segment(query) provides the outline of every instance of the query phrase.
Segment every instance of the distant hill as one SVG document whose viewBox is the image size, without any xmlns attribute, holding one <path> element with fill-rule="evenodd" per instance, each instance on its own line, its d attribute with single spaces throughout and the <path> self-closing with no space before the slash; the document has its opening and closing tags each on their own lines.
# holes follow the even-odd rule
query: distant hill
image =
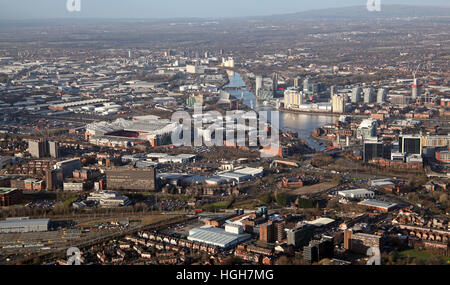
<svg viewBox="0 0 450 285">
<path fill-rule="evenodd" d="M 338 19 L 346 19 L 381 18 L 393 18 L 397 17 L 401 18 L 414 17 L 450 17 L 450 6 L 446 7 L 428 6 L 390 5 L 381 5 L 381 12 L 372 12 L 368 11 L 366 6 L 357 6 L 337 8 L 333 8 L 307 11 L 290 14 L 270 16 L 273 18 L 282 18 L 287 20 L 300 19 L 317 19 L 321 18 Z"/>
</svg>

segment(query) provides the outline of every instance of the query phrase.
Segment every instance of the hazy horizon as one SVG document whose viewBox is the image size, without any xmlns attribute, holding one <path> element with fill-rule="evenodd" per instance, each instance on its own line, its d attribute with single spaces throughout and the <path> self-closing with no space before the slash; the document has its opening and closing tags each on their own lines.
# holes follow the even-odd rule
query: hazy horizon
<svg viewBox="0 0 450 285">
<path fill-rule="evenodd" d="M 163 19 L 190 18 L 222 18 L 245 17 L 275 15 L 323 9 L 357 6 L 366 6 L 367 0 L 346 0 L 342 1 L 330 0 L 313 1 L 309 0 L 230 0 L 226 1 L 206 0 L 166 0 L 162 2 L 158 0 L 81 0 L 81 12 L 69 12 L 66 8 L 66 0 L 0 0 L 0 19 L 5 20 L 29 20 L 52 19 Z M 421 0 L 381 0 L 381 5 L 398 5 L 421 6 L 450 6 L 448 0 L 431 0 L 424 4 Z"/>
</svg>

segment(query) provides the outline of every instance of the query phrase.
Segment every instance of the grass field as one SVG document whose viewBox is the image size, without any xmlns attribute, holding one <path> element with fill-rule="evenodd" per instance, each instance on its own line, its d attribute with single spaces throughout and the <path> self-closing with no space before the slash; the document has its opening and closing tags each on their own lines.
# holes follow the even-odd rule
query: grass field
<svg viewBox="0 0 450 285">
<path fill-rule="evenodd" d="M 421 250 L 411 249 L 409 250 L 407 250 L 400 252 L 400 256 L 405 257 L 411 257 L 424 260 L 424 261 L 428 260 L 431 256 L 435 256 L 430 252 Z M 450 264 L 450 257 L 445 257 L 439 256 L 437 257 L 444 261 L 448 264 Z"/>
<path fill-rule="evenodd" d="M 314 185 L 301 187 L 293 190 L 287 190 L 286 193 L 294 195 L 313 194 L 321 192 L 333 187 L 337 186 L 339 184 L 332 182 L 321 182 L 323 183 L 316 184 Z"/>
</svg>

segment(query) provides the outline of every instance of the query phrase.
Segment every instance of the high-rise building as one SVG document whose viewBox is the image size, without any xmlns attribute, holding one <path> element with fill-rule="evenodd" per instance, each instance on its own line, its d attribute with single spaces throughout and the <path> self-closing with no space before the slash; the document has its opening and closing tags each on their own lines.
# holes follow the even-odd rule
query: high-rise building
<svg viewBox="0 0 450 285">
<path fill-rule="evenodd" d="M 303 92 L 306 93 L 310 91 L 310 87 L 309 78 L 306 78 L 303 82 Z"/>
<path fill-rule="evenodd" d="M 311 238 L 313 236 L 315 227 L 311 225 L 307 224 L 301 227 L 292 229 L 289 229 L 286 231 L 287 235 L 287 244 L 290 245 L 294 246 L 294 248 L 299 248 L 307 244 L 308 242 Z"/>
<path fill-rule="evenodd" d="M 274 73 L 272 79 L 272 89 L 274 93 L 275 94 L 278 89 L 278 74 L 276 73 Z"/>
<path fill-rule="evenodd" d="M 59 156 L 59 146 L 58 142 L 48 141 L 46 139 L 42 139 L 40 140 L 29 140 L 28 142 L 29 146 L 28 150 L 32 157 L 37 158 L 42 158 L 47 157 L 58 158 Z"/>
<path fill-rule="evenodd" d="M 335 94 L 336 95 L 332 95 L 332 112 L 335 113 L 345 113 L 345 104 L 346 104 L 344 96 Z"/>
<path fill-rule="evenodd" d="M 377 97 L 377 103 L 379 103 L 380 104 L 385 102 L 386 100 L 387 90 L 384 88 L 380 88 L 379 90 L 378 88 Z"/>
<path fill-rule="evenodd" d="M 365 104 L 369 104 L 374 102 L 374 92 L 373 88 L 369 87 L 370 88 L 364 88 L 363 93 L 364 91 L 364 102 Z"/>
<path fill-rule="evenodd" d="M 285 225 L 285 221 L 277 221 L 273 223 L 274 225 L 274 239 L 277 241 L 281 241 L 285 239 L 286 238 Z"/>
<path fill-rule="evenodd" d="M 263 79 L 262 76 L 256 76 L 255 87 L 255 94 L 257 98 L 259 95 L 259 90 L 261 90 L 263 86 L 262 87 L 263 83 Z"/>
<path fill-rule="evenodd" d="M 336 94 L 336 86 L 334 85 L 333 84 L 330 88 L 330 97 L 331 97 Z"/>
<path fill-rule="evenodd" d="M 327 236 L 323 236 L 321 240 L 314 240 L 309 243 L 309 245 L 304 247 L 303 252 L 303 256 L 304 260 L 311 263 L 319 261 L 325 258 L 332 258 L 334 255 L 334 239 L 331 237 Z"/>
<path fill-rule="evenodd" d="M 419 83 L 417 78 L 414 78 L 414 80 L 412 86 L 412 98 L 415 99 L 421 96 L 421 93 L 422 87 Z"/>
<path fill-rule="evenodd" d="M 299 108 L 299 106 L 303 104 L 303 93 L 295 89 L 287 89 L 284 93 L 284 107 L 287 109 L 292 109 Z"/>
<path fill-rule="evenodd" d="M 363 157 L 364 161 L 367 162 L 374 158 L 384 157 L 383 147 L 383 143 L 375 140 L 373 141 L 369 140 L 364 142 L 364 146 Z"/>
<path fill-rule="evenodd" d="M 360 87 L 354 87 L 352 91 L 351 102 L 356 104 L 360 102 L 361 102 L 361 98 L 362 90 Z"/>
<path fill-rule="evenodd" d="M 422 155 L 423 144 L 421 135 L 400 135 L 399 138 L 399 151 L 404 154 L 415 154 Z"/>
<path fill-rule="evenodd" d="M 267 221 L 269 222 L 260 225 L 260 231 L 259 236 L 261 241 L 268 243 L 271 243 L 275 241 L 274 234 L 274 226 L 272 222 L 271 221 Z"/>
<path fill-rule="evenodd" d="M 50 141 L 48 142 L 49 152 L 50 157 L 55 158 L 59 158 L 59 144 L 58 142 Z"/>
<path fill-rule="evenodd" d="M 32 157 L 37 158 L 41 158 L 50 156 L 49 155 L 48 144 L 47 140 L 43 139 L 44 140 L 29 140 L 28 142 L 29 146 L 28 150 Z"/>
<path fill-rule="evenodd" d="M 61 170 L 57 170 L 53 169 L 54 170 L 48 170 L 47 169 L 45 178 L 46 182 L 46 189 L 49 190 L 54 190 L 61 189 L 63 185 L 64 178 L 63 173 Z"/>
<path fill-rule="evenodd" d="M 295 79 L 294 77 L 294 88 L 299 88 L 301 83 L 301 79 L 300 77 L 296 77 Z"/>
<path fill-rule="evenodd" d="M 367 250 L 370 248 L 378 248 L 381 250 L 383 246 L 384 240 L 385 239 L 381 236 L 363 233 L 354 233 L 348 229 L 344 231 L 344 248 L 349 251 L 360 254 L 367 254 Z"/>
</svg>

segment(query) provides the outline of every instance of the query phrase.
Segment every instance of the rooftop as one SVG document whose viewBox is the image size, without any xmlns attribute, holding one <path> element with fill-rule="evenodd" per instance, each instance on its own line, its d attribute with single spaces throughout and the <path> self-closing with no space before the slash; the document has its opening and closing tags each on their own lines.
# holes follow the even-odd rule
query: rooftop
<svg viewBox="0 0 450 285">
<path fill-rule="evenodd" d="M 17 190 L 17 188 L 0 188 L 0 195 L 1 195 L 7 194 L 13 191 Z"/>
<path fill-rule="evenodd" d="M 376 207 L 385 209 L 389 209 L 396 206 L 397 204 L 389 202 L 377 200 L 369 199 L 370 200 L 365 200 L 357 204 L 365 206 Z"/>
<path fill-rule="evenodd" d="M 203 227 L 199 228 L 195 228 L 190 230 L 188 239 L 190 240 L 202 242 L 213 245 L 221 247 L 227 247 L 231 244 L 241 242 L 251 238 L 251 235 L 247 234 L 235 234 L 227 232 L 224 229 L 212 227 Z"/>
</svg>

